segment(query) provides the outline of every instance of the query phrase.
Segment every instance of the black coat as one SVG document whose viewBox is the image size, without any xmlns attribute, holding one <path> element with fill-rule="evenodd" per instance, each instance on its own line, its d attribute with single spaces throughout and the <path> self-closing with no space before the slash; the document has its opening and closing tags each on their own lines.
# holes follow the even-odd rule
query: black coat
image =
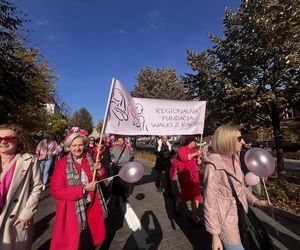
<svg viewBox="0 0 300 250">
<path fill-rule="evenodd" d="M 155 152 L 156 158 L 155 169 L 159 171 L 166 170 L 170 169 L 171 165 L 171 159 L 174 154 L 173 148 L 172 150 L 169 150 L 169 148 L 167 144 L 162 144 L 161 149 L 162 150 L 158 151 L 158 143 L 156 143 L 155 149 L 154 154 Z"/>
</svg>

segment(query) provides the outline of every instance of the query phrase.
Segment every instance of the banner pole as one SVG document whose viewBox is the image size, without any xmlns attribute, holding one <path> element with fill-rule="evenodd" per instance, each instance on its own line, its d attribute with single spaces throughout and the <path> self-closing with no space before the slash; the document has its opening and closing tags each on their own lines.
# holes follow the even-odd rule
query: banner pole
<svg viewBox="0 0 300 250">
<path fill-rule="evenodd" d="M 102 144 L 103 135 L 104 131 L 107 121 L 107 115 L 110 104 L 110 102 L 114 86 L 115 82 L 115 80 L 113 77 L 110 90 L 106 107 L 105 115 L 104 118 L 100 135 L 100 140 L 97 147 L 97 152 L 96 159 L 95 163 L 98 163 L 100 154 L 100 152 Z M 93 183 L 95 180 L 97 171 L 98 170 L 94 169 L 93 178 Z"/>
</svg>

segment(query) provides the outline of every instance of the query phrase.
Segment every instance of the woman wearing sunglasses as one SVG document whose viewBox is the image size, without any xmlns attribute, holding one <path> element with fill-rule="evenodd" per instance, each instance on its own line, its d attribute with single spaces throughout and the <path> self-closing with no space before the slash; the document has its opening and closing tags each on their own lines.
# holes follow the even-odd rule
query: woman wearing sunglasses
<svg viewBox="0 0 300 250">
<path fill-rule="evenodd" d="M 233 186 L 236 191 L 237 195 L 247 213 L 249 204 L 261 208 L 271 208 L 267 201 L 257 199 L 248 189 L 244 183 L 244 176 L 240 166 L 239 155 L 244 141 L 239 130 L 235 127 L 230 125 L 221 125 L 214 133 L 212 145 L 213 151 L 208 157 L 204 175 L 204 213 L 206 230 L 212 234 L 212 250 L 222 250 L 223 248 L 227 250 L 243 250 L 244 248 L 241 243 L 240 235 L 238 225 L 238 217 L 236 204 L 229 181 L 228 177 L 231 179 Z"/>
<path fill-rule="evenodd" d="M 42 185 L 38 160 L 34 155 L 27 153 L 28 148 L 23 131 L 20 126 L 12 124 L 2 124 L 0 127 L 0 157 L 1 161 L 0 176 L 0 250 L 13 249 L 31 249 L 31 242 L 33 234 L 33 217 L 37 210 L 38 205 L 42 190 Z"/>
</svg>

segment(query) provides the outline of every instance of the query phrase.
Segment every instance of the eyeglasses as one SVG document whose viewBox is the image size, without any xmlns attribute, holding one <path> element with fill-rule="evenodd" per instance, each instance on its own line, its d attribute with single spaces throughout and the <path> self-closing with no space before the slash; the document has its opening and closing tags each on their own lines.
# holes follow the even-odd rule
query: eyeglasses
<svg viewBox="0 0 300 250">
<path fill-rule="evenodd" d="M 18 138 L 15 136 L 6 136 L 4 137 L 0 137 L 0 141 L 1 143 L 4 139 L 5 142 L 11 143 L 16 139 Z"/>
<path fill-rule="evenodd" d="M 238 142 L 241 142 L 243 138 L 241 137 L 243 136 L 238 136 L 237 138 Z"/>
</svg>

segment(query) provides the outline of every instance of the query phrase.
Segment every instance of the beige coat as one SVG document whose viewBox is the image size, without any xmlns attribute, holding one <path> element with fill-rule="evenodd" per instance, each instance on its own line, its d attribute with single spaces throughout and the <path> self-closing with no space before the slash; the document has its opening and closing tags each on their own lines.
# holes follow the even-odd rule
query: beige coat
<svg viewBox="0 0 300 250">
<path fill-rule="evenodd" d="M 240 201 L 243 205 L 244 209 L 248 212 L 248 204 L 252 205 L 257 198 L 245 187 L 244 180 L 244 176 L 241 170 L 238 157 L 236 157 L 234 163 L 235 171 L 227 166 L 219 154 L 210 154 L 208 157 L 208 162 L 214 163 L 206 165 L 204 176 L 204 184 L 205 188 L 204 193 L 204 213 L 206 230 L 212 234 L 218 234 L 222 241 L 233 244 L 237 244 L 240 243 L 240 239 L 238 225 L 238 220 L 236 202 L 232 194 L 231 188 L 227 178 L 226 171 L 230 176 Z"/>
<path fill-rule="evenodd" d="M 5 203 L 0 215 L 0 250 L 16 249 L 20 250 L 25 249 L 31 249 L 31 242 L 33 234 L 33 222 L 27 231 L 21 230 L 20 225 L 14 226 L 12 225 L 18 218 L 25 219 L 32 219 L 37 210 L 38 205 L 42 190 L 42 185 L 40 173 L 40 168 L 36 157 L 27 153 L 20 156 L 17 160 L 16 166 L 13 177 L 12 182 L 6 197 Z"/>
</svg>

